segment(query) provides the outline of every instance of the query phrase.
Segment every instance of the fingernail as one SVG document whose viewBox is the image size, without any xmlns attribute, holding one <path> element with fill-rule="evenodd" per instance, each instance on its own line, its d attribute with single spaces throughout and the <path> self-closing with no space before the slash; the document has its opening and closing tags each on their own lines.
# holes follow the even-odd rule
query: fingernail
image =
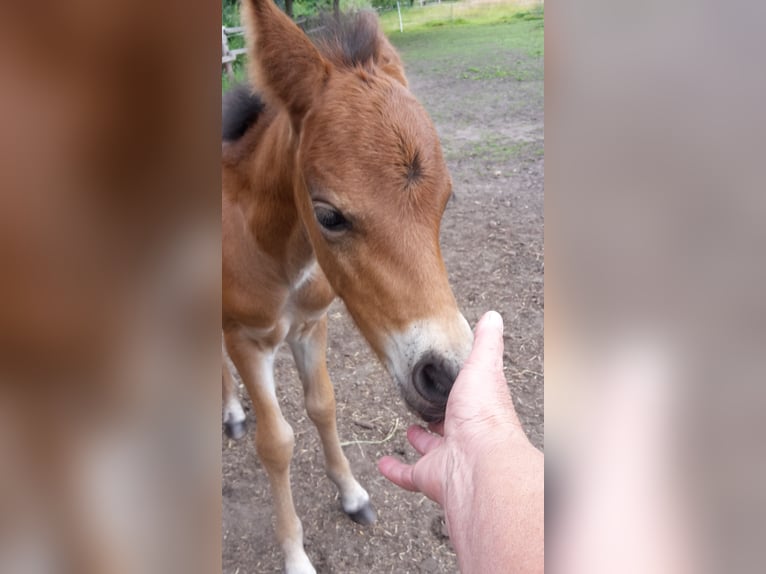
<svg viewBox="0 0 766 574">
<path fill-rule="evenodd" d="M 494 311 L 489 311 L 483 316 L 483 321 L 490 327 L 498 329 L 502 332 L 503 330 L 503 320 L 501 316 L 498 312 Z"/>
</svg>

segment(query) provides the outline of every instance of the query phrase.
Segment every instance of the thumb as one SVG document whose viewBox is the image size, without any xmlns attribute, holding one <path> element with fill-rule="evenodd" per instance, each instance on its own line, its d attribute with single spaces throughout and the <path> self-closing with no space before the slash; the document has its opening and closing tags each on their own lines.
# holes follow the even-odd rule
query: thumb
<svg viewBox="0 0 766 574">
<path fill-rule="evenodd" d="M 497 312 L 491 311 L 483 316 L 476 327 L 473 348 L 458 376 L 450 395 L 450 403 L 453 403 L 453 408 L 459 408 L 458 405 L 470 404 L 475 408 L 480 404 L 498 404 L 498 399 L 504 404 L 506 396 L 510 400 L 507 384 L 503 371 L 503 322 L 501 317 Z"/>
<path fill-rule="evenodd" d="M 476 325 L 473 348 L 463 368 L 487 372 L 502 372 L 503 346 L 503 320 L 499 313 L 489 310 Z"/>
</svg>

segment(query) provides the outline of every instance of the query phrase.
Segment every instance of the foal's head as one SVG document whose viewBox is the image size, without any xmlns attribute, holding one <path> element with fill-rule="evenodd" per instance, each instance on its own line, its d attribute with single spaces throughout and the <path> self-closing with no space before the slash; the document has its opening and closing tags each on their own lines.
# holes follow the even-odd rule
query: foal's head
<svg viewBox="0 0 766 574">
<path fill-rule="evenodd" d="M 442 419 L 449 391 L 472 345 L 472 332 L 459 310 L 449 285 L 439 246 L 440 221 L 451 192 L 451 182 L 435 129 L 423 108 L 409 91 L 399 57 L 379 29 L 375 15 L 361 13 L 338 27 L 330 25 L 315 45 L 268 0 L 252 0 L 244 14 L 250 33 L 252 72 L 256 85 L 274 105 L 284 106 L 291 118 L 298 168 L 295 175 L 295 201 L 319 263 L 337 294 L 342 298 L 361 331 L 396 380 L 408 405 L 428 421 Z"/>
</svg>

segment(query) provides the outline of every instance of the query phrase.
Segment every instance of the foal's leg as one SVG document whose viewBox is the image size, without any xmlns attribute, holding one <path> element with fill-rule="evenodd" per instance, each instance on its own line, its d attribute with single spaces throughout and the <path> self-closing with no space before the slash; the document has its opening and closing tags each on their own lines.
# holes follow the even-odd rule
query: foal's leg
<svg viewBox="0 0 766 574">
<path fill-rule="evenodd" d="M 315 570 L 304 550 L 302 525 L 295 511 L 289 480 L 290 464 L 294 446 L 294 434 L 291 427 L 284 418 L 279 407 L 275 391 L 273 372 L 274 349 L 264 349 L 252 341 L 229 333 L 226 338 L 227 351 L 241 375 L 251 397 L 257 423 L 255 433 L 255 444 L 258 455 L 268 475 L 275 509 L 277 539 L 283 549 L 287 574 L 315 574 Z"/>
<path fill-rule="evenodd" d="M 362 524 L 372 524 L 376 518 L 368 493 L 361 487 L 352 474 L 349 463 L 340 446 L 336 423 L 336 406 L 333 387 L 327 371 L 326 359 L 327 318 L 326 314 L 321 320 L 306 325 L 296 336 L 291 338 L 290 345 L 303 386 L 307 413 L 317 427 L 323 446 L 327 475 L 337 486 L 340 493 L 343 509 L 353 520 Z"/>
<path fill-rule="evenodd" d="M 246 427 L 245 422 L 246 416 L 239 399 L 235 382 L 231 372 L 224 359 L 222 366 L 222 388 L 223 420 L 225 432 L 231 438 L 237 440 L 242 438 L 246 433 Z"/>
</svg>

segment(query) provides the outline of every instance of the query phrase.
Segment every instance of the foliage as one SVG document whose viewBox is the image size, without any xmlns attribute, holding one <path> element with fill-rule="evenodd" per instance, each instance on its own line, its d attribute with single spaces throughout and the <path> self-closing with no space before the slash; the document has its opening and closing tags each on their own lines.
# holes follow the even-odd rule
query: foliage
<svg viewBox="0 0 766 574">
<path fill-rule="evenodd" d="M 235 0 L 222 0 L 223 3 L 222 8 L 222 26 L 232 27 L 239 26 L 239 3 Z"/>
<path fill-rule="evenodd" d="M 321 12 L 332 10 L 332 0 L 294 0 L 293 5 L 293 14 L 295 19 L 314 16 Z M 222 0 L 223 25 L 228 26 L 239 26 L 239 0 Z M 367 8 L 374 6 L 376 1 L 387 2 L 395 7 L 396 0 L 391 4 L 390 0 L 369 0 L 340 0 L 340 10 L 345 12 Z M 285 6 L 284 0 L 274 0 L 283 11 Z"/>
<path fill-rule="evenodd" d="M 332 10 L 332 0 L 295 0 L 293 7 L 294 16 L 296 19 L 315 15 L 320 12 Z"/>
<path fill-rule="evenodd" d="M 379 10 L 396 9 L 396 0 L 371 0 L 371 7 Z M 410 6 L 410 0 L 403 0 L 402 4 L 403 2 Z"/>
</svg>

